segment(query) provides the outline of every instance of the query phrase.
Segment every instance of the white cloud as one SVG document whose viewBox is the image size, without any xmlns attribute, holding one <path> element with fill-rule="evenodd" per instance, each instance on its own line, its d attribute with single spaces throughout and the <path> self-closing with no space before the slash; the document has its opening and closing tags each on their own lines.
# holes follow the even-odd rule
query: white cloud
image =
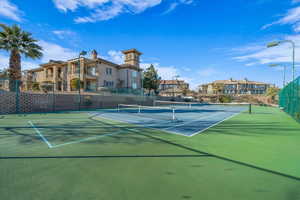
<svg viewBox="0 0 300 200">
<path fill-rule="evenodd" d="M 57 44 L 51 43 L 42 40 L 37 43 L 41 46 L 42 46 L 43 50 L 43 57 L 41 61 L 44 62 L 48 62 L 50 59 L 55 60 L 66 60 L 74 58 L 79 55 L 78 54 L 78 53 L 73 51 L 73 50 L 66 48 L 63 47 Z"/>
<path fill-rule="evenodd" d="M 256 64 L 263 64 L 280 63 L 291 62 L 292 56 L 292 49 L 290 44 L 286 43 L 272 48 L 267 48 L 266 46 L 262 45 L 261 44 L 261 48 L 257 48 L 255 51 L 249 52 L 250 51 L 239 52 L 241 55 L 233 57 L 233 59 L 242 62 L 247 62 L 249 63 L 245 66 L 250 66 Z M 287 36 L 281 39 L 284 40 L 293 40 L 296 44 L 296 52 L 300 52 L 300 35 L 295 35 L 291 36 Z M 296 55 L 296 62 L 300 62 L 300 57 Z M 244 49 L 250 48 L 254 45 L 249 45 L 249 47 L 245 47 Z"/>
<path fill-rule="evenodd" d="M 21 63 L 22 67 L 22 70 L 32 69 L 33 68 L 37 68 L 38 66 L 38 64 L 34 62 L 32 62 L 22 59 Z M 9 56 L 0 54 L 0 69 L 8 68 L 9 64 Z"/>
<path fill-rule="evenodd" d="M 253 62 L 245 64 L 245 66 L 252 66 L 258 64 L 256 62 Z"/>
<path fill-rule="evenodd" d="M 300 21 L 300 6 L 293 8 L 287 11 L 287 12 L 283 17 L 276 21 L 269 24 L 264 25 L 262 28 L 262 29 L 266 29 L 272 26 L 277 24 L 282 25 L 287 25 L 287 24 L 296 26 L 296 29 L 294 26 L 294 30 L 297 32 L 299 32 L 299 24 L 298 24 Z M 299 0 L 295 1 L 293 2 L 300 2 Z"/>
<path fill-rule="evenodd" d="M 209 67 L 210 68 L 206 68 L 198 71 L 197 74 L 198 74 L 203 77 L 210 77 L 215 75 L 219 73 L 218 72 L 215 68 Z"/>
<path fill-rule="evenodd" d="M 175 77 L 174 76 L 180 75 L 180 73 L 178 69 L 176 67 L 172 66 L 161 66 L 160 63 L 152 63 L 157 71 L 158 71 L 159 77 L 160 75 L 162 79 L 167 80 L 171 80 Z M 141 63 L 141 68 L 145 69 L 147 68 L 152 64 L 148 63 Z"/>
<path fill-rule="evenodd" d="M 8 0 L 0 0 L 0 15 L 18 22 L 20 22 L 22 21 L 21 17 L 22 13 L 23 12 L 19 10 L 17 6 L 13 4 Z"/>
<path fill-rule="evenodd" d="M 70 11 L 75 12 L 78 8 L 83 7 L 90 11 L 89 15 L 77 17 L 74 21 L 77 23 L 88 23 L 108 20 L 118 16 L 123 13 L 138 14 L 145 11 L 145 10 L 158 5 L 162 3 L 162 0 L 53 0 L 56 7 L 60 10 L 64 12 Z M 175 1 L 170 4 L 169 12 L 173 10 L 180 4 L 191 4 L 194 0 L 171 0 Z"/>
<path fill-rule="evenodd" d="M 169 7 L 163 14 L 167 14 L 171 12 L 176 9 L 179 4 L 178 2 L 174 2 L 172 3 L 171 3 Z"/>
<path fill-rule="evenodd" d="M 108 52 L 108 56 L 109 54 L 108 60 L 110 60 L 110 61 L 115 63 L 120 64 L 124 63 L 124 55 L 121 51 L 111 50 L 109 51 Z"/>
<path fill-rule="evenodd" d="M 55 30 L 51 32 L 53 32 L 53 34 L 55 34 L 58 38 L 63 39 L 65 39 L 67 37 L 72 37 L 76 35 L 76 33 L 72 31 L 68 30 Z"/>
<path fill-rule="evenodd" d="M 108 20 L 117 16 L 123 13 L 128 13 L 137 14 L 142 12 L 147 9 L 155 6 L 160 4 L 162 0 L 142 0 L 144 1 L 138 0 L 53 0 L 57 8 L 65 12 L 69 11 L 74 11 L 80 7 L 85 7 L 91 11 L 90 16 L 79 17 L 75 19 L 75 22 L 80 23 L 92 22 Z"/>
<path fill-rule="evenodd" d="M 188 5 L 193 3 L 195 1 L 193 0 L 176 0 L 176 1 L 171 3 L 168 8 L 164 13 L 163 11 L 163 14 L 167 14 L 171 12 L 177 8 L 180 4 L 184 4 Z"/>
<path fill-rule="evenodd" d="M 123 7 L 122 6 L 117 4 L 118 5 L 113 5 L 109 7 L 102 8 L 96 9 L 94 13 L 93 13 L 88 17 L 79 17 L 75 19 L 75 22 L 78 23 L 85 23 L 90 22 L 103 21 L 111 19 L 119 15 L 123 10 L 122 11 Z"/>
<path fill-rule="evenodd" d="M 190 68 L 185 68 L 183 69 L 172 66 L 161 66 L 160 63 L 152 63 L 157 71 L 158 71 L 159 76 L 164 80 L 173 80 L 175 76 L 179 75 L 179 80 L 183 80 L 188 83 L 189 83 L 190 87 L 190 89 L 196 89 L 199 84 L 199 79 L 195 77 L 192 77 L 196 74 L 191 73 L 187 73 L 190 75 L 186 76 L 185 72 L 187 72 L 188 71 L 184 69 L 188 69 Z M 145 69 L 151 65 L 150 63 L 141 63 L 141 68 Z"/>
<path fill-rule="evenodd" d="M 50 43 L 42 40 L 37 43 L 43 48 L 43 55 L 42 59 L 38 60 L 35 60 L 25 59 L 23 55 L 21 58 L 22 58 L 21 66 L 22 64 L 22 70 L 31 69 L 39 67 L 39 63 L 44 63 L 49 62 L 50 59 L 55 60 L 63 60 L 63 61 L 71 59 L 76 57 L 78 53 L 72 50 L 53 43 Z M 3 68 L 7 68 L 8 66 L 9 61 L 9 57 L 8 55 L 0 54 L 0 69 Z"/>
</svg>

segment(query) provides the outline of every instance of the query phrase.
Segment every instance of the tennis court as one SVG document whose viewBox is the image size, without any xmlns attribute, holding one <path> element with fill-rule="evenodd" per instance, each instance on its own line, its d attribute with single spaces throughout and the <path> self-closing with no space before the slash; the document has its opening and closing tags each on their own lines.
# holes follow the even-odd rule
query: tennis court
<svg viewBox="0 0 300 200">
<path fill-rule="evenodd" d="M 29 126 L 34 134 L 50 148 L 57 148 L 68 145 L 72 145 L 85 142 L 91 142 L 104 137 L 109 137 L 118 136 L 129 131 L 138 131 L 142 128 L 149 128 L 159 130 L 168 133 L 191 137 L 208 129 L 242 112 L 246 112 L 249 108 L 249 104 L 198 104 L 178 103 L 172 102 L 172 106 L 167 102 L 159 102 L 166 104 L 163 106 L 156 106 L 120 105 L 115 109 L 105 109 L 94 111 L 84 112 L 48 114 L 47 119 L 39 118 L 28 118 L 26 126 Z M 109 120 L 113 123 L 105 123 L 105 120 Z"/>
<path fill-rule="evenodd" d="M 187 137 L 132 123 L 123 122 L 124 118 L 120 120 L 100 117 L 102 113 L 128 116 L 136 114 L 136 109 L 131 108 L 119 113 L 118 109 L 89 112 L 69 112 L 19 115 L 5 115 L 0 118 L 0 199 L 14 200 L 51 199 L 76 199 L 80 200 L 91 199 L 173 199 L 177 200 L 192 199 L 219 199 L 230 200 L 234 198 L 243 199 L 299 199 L 300 175 L 298 167 L 300 163 L 299 156 L 299 135 L 300 125 L 294 121 L 287 115 L 276 108 L 260 107 L 253 107 L 253 114 L 249 114 L 246 110 L 233 110 L 230 118 L 206 130 L 205 133 Z M 226 111 L 218 111 L 210 105 L 200 105 L 207 109 L 206 113 Z M 175 112 L 176 120 L 185 120 L 183 116 L 188 110 L 181 113 Z M 160 112 L 160 116 L 169 116 L 169 112 Z M 197 115 L 192 108 L 191 113 Z M 241 185 L 241 179 L 246 183 Z M 133 109 L 135 113 L 129 114 Z"/>
<path fill-rule="evenodd" d="M 242 103 L 218 104 L 208 104 L 190 103 L 178 102 L 156 101 L 154 106 L 126 105 L 123 104 L 119 105 L 118 109 L 108 110 L 103 110 L 92 113 L 99 118 L 103 118 L 136 125 L 143 127 L 156 129 L 170 133 L 177 134 L 190 137 L 200 133 L 234 116 L 243 112 L 249 112 L 250 107 L 251 105 Z"/>
</svg>

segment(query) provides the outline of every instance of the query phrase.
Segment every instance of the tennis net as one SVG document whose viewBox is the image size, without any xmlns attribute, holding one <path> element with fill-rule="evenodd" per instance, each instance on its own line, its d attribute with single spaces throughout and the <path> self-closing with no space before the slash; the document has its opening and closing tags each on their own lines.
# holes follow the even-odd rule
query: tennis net
<svg viewBox="0 0 300 200">
<path fill-rule="evenodd" d="M 175 115 L 175 107 L 171 107 L 163 106 L 165 107 L 151 106 L 134 105 L 130 104 L 119 104 L 118 107 L 118 112 L 123 112 L 142 115 L 144 114 L 148 114 L 143 116 L 146 116 L 152 118 L 157 118 L 170 120 L 175 120 L 177 119 Z M 159 113 L 160 115 L 162 117 L 159 117 Z"/>
<path fill-rule="evenodd" d="M 154 102 L 154 106 L 163 106 L 178 107 L 192 108 L 193 105 L 196 105 L 200 103 L 194 102 L 183 102 L 167 101 L 161 101 L 157 100 L 155 101 Z"/>
<path fill-rule="evenodd" d="M 185 109 L 187 108 L 191 110 L 196 110 L 208 108 L 218 108 L 228 110 L 234 110 L 238 108 L 246 110 L 250 113 L 252 112 L 252 105 L 249 103 L 209 103 L 189 102 L 184 102 L 164 101 L 160 101 L 156 100 L 158 101 L 154 101 L 154 106 L 166 107 L 164 106 L 175 108 L 175 110 L 181 109 Z"/>
<path fill-rule="evenodd" d="M 238 113 L 247 111 L 251 114 L 251 104 L 245 103 L 220 103 L 208 104 L 194 103 L 186 104 L 166 104 L 159 106 L 147 106 L 127 104 L 118 104 L 118 112 L 123 113 L 135 114 L 141 117 L 148 118 L 167 120 L 176 120 L 183 119 L 187 117 L 196 116 L 194 117 L 200 116 L 197 114 L 203 114 L 215 112 L 216 113 Z"/>
</svg>

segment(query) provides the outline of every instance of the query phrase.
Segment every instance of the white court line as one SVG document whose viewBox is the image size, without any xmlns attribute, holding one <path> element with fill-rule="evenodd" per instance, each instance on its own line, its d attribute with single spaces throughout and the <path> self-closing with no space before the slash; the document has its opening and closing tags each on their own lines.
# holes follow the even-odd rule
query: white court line
<svg viewBox="0 0 300 200">
<path fill-rule="evenodd" d="M 221 114 L 224 114 L 224 112 L 220 112 L 220 113 L 213 114 L 208 116 L 203 116 L 201 117 L 196 120 L 194 120 L 187 122 L 175 125 L 164 129 L 165 130 L 171 129 L 175 127 L 184 126 L 184 125 L 192 123 L 198 121 L 202 119 L 209 118 L 217 116 Z"/>
<path fill-rule="evenodd" d="M 121 133 L 123 131 L 117 131 L 119 132 L 108 134 L 106 134 L 98 136 L 90 137 L 75 141 L 65 143 L 57 145 L 52 146 L 52 148 L 55 148 L 67 145 L 80 143 L 82 142 L 91 140 L 100 138 L 108 136 L 116 135 Z"/>
<path fill-rule="evenodd" d="M 122 122 L 126 123 L 130 123 L 130 122 L 134 124 L 135 125 L 142 127 L 150 128 L 151 129 L 163 131 L 169 133 L 183 136 L 188 137 L 192 137 L 205 131 L 219 124 L 236 116 L 246 111 L 242 111 L 238 113 L 237 113 L 226 118 L 213 124 L 210 126 L 199 131 L 192 133 L 194 134 L 189 135 L 185 135 L 185 134 L 173 131 L 171 131 L 167 130 L 176 126 L 173 126 L 169 128 L 162 129 L 156 128 L 151 127 L 151 126 L 135 124 L 138 122 L 130 120 L 123 121 L 125 120 L 116 119 L 112 119 L 108 117 L 103 117 L 102 115 L 105 115 L 105 113 L 99 114 L 101 115 L 96 115 L 95 117 L 98 117 L 109 120 Z M 183 124 L 179 124 L 181 125 L 175 125 L 178 126 L 182 126 Z M 192 123 L 190 122 L 186 123 L 183 123 L 185 124 Z M 197 120 L 196 120 L 192 122 L 199 121 Z M 219 112 L 218 114 L 215 115 L 219 115 Z M 222 114 L 224 114 L 223 112 Z"/>
<path fill-rule="evenodd" d="M 48 146 L 49 148 L 53 148 L 53 146 L 51 144 L 42 134 L 35 126 L 31 121 L 28 121 L 28 122 L 36 132 Z"/>
<path fill-rule="evenodd" d="M 243 112 L 245 112 L 243 111 L 241 112 L 240 112 L 230 116 L 229 117 L 222 120 L 214 124 L 213 124 L 210 126 L 201 130 L 201 131 L 194 133 L 188 137 L 191 137 L 201 133 L 213 127 L 218 125 L 219 124 L 232 118 L 242 113 Z"/>
<path fill-rule="evenodd" d="M 135 126 L 141 127 L 143 128 L 147 128 L 155 130 L 158 130 L 164 132 L 173 134 L 182 136 L 189 137 L 189 136 L 183 134 L 178 132 L 168 131 L 163 129 L 155 128 L 154 128 L 150 126 L 135 124 L 138 122 L 129 120 L 126 121 L 118 119 L 114 119 L 107 117 L 105 117 L 101 116 L 105 114 L 101 114 L 96 116 L 94 117 L 96 117 L 112 121 L 118 122 L 122 122 L 128 124 L 130 124 L 130 122 Z M 122 128 L 122 126 L 119 127 Z M 133 126 L 132 128 L 134 128 Z"/>
</svg>

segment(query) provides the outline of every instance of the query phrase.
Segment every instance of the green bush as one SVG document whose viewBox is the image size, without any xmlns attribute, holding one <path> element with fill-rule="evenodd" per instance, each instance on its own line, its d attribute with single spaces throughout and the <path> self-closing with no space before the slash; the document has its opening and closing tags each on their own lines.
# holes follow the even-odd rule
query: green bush
<svg viewBox="0 0 300 200">
<path fill-rule="evenodd" d="M 232 101 L 232 100 L 231 96 L 221 95 L 223 96 L 219 96 L 219 102 L 222 103 L 231 103 Z"/>
<path fill-rule="evenodd" d="M 80 82 L 80 87 L 83 88 L 83 81 L 79 81 L 80 80 L 77 78 L 73 79 L 71 81 L 71 86 L 72 90 L 78 90 L 79 88 L 79 82 Z"/>
<path fill-rule="evenodd" d="M 91 106 L 92 105 L 92 101 L 90 96 L 86 96 L 84 99 L 84 105 L 87 106 Z"/>
<path fill-rule="evenodd" d="M 53 90 L 53 83 L 49 82 L 43 82 L 40 87 L 41 87 L 41 88 L 44 92 L 48 92 Z"/>
<path fill-rule="evenodd" d="M 34 82 L 33 84 L 32 82 L 32 90 L 35 91 L 40 91 L 40 84 L 38 82 Z"/>
</svg>

